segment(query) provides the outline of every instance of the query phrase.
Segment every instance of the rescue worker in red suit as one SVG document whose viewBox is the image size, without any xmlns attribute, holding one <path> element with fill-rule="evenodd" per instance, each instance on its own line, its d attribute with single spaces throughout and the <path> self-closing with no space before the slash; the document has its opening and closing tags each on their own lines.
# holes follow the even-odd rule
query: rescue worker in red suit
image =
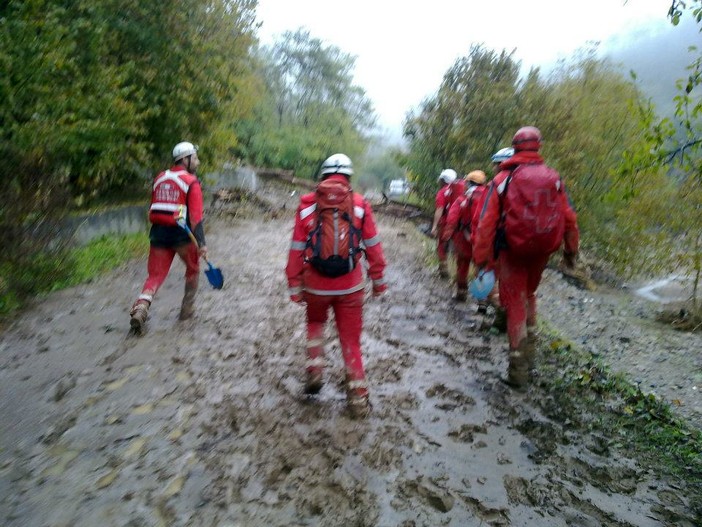
<svg viewBox="0 0 702 527">
<path fill-rule="evenodd" d="M 536 291 L 550 256 L 548 252 L 528 258 L 518 257 L 508 247 L 499 251 L 496 273 L 499 279 L 499 299 L 506 311 L 509 346 L 509 364 L 506 382 L 516 388 L 524 388 L 528 380 L 528 372 L 534 362 L 534 332 L 537 314 Z M 476 265 L 482 268 L 488 266 L 494 254 L 495 240 L 502 210 L 500 201 L 507 177 L 520 165 L 531 165 L 536 169 L 548 169 L 539 153 L 542 142 L 541 132 L 531 125 L 519 129 L 513 137 L 514 155 L 500 165 L 501 170 L 494 179 L 488 192 L 479 223 L 473 255 Z M 575 213 L 559 178 L 559 202 L 555 205 L 560 207 L 565 226 L 563 237 L 563 265 L 569 268 L 574 267 L 579 245 L 579 233 Z"/>
<path fill-rule="evenodd" d="M 441 278 L 448 278 L 449 274 L 447 265 L 448 241 L 443 241 L 444 233 L 448 212 L 453 203 L 464 191 L 464 184 L 463 180 L 457 180 L 457 173 L 452 169 L 445 169 L 440 174 L 438 180 L 440 188 L 435 197 L 435 210 L 431 232 L 432 237 L 437 238 L 437 254 L 439 262 L 438 272 Z"/>
<path fill-rule="evenodd" d="M 302 196 L 295 217 L 295 222 L 286 270 L 290 298 L 293 302 L 306 304 L 307 332 L 307 355 L 305 393 L 311 395 L 318 394 L 323 385 L 324 349 L 324 331 L 329 309 L 333 309 L 346 372 L 347 403 L 352 417 L 364 417 L 370 409 L 368 388 L 365 376 L 361 350 L 362 318 L 365 282 L 362 265 L 358 263 L 351 271 L 336 277 L 326 276 L 313 267 L 306 258 L 307 240 L 317 223 L 315 191 Z M 373 295 L 378 296 L 385 292 L 387 287 L 384 277 L 386 262 L 370 204 L 359 193 L 353 193 L 354 216 L 353 221 L 354 226 L 361 229 L 361 238 L 368 264 L 367 272 L 372 282 Z M 353 172 L 352 161 L 345 154 L 334 154 L 324 161 L 321 167 L 321 180 L 334 180 L 348 185 Z"/>
<path fill-rule="evenodd" d="M 494 285 L 486 300 L 478 301 L 478 313 L 486 314 L 490 304 L 495 310 L 495 317 L 491 325 L 501 332 L 506 332 L 506 313 L 500 304 L 498 291 L 499 283 L 497 279 Z M 471 243 L 473 247 L 475 246 L 479 220 L 488 192 L 486 191 L 481 194 L 474 209 L 471 227 Z M 510 147 L 499 149 L 491 158 L 492 166 L 492 173 L 493 179 L 500 171 L 500 164 L 510 158 L 514 153 L 514 149 Z M 492 261 L 485 268 L 495 270 L 496 268 L 496 262 Z M 492 184 L 492 180 L 487 188 L 488 190 Z"/>
<path fill-rule="evenodd" d="M 467 280 L 472 254 L 472 247 L 471 238 L 473 215 L 482 199 L 485 189 L 486 176 L 482 170 L 475 170 L 465 176 L 464 182 L 468 185 L 464 193 L 457 198 L 450 207 L 441 240 L 445 243 L 452 239 L 456 258 L 457 269 L 456 278 L 456 293 L 453 298 L 457 301 L 462 302 L 467 300 L 468 284 Z"/>
<path fill-rule="evenodd" d="M 156 293 L 166 278 L 176 253 L 185 264 L 185 289 L 179 317 L 182 321 L 193 316 L 195 308 L 194 303 L 198 286 L 199 272 L 199 257 L 206 257 L 207 253 L 203 224 L 203 199 L 200 183 L 195 174 L 200 164 L 196 146 L 188 142 L 181 142 L 176 145 L 172 152 L 174 163 L 171 168 L 158 174 L 155 179 L 152 188 L 152 197 L 149 212 L 150 228 L 150 248 L 147 266 L 148 276 L 139 295 L 130 312 L 132 328 L 138 332 L 142 331 L 151 304 Z M 198 241 L 198 247 L 193 243 L 185 230 L 176 224 L 176 218 L 180 214 L 184 215 L 188 225 Z"/>
</svg>

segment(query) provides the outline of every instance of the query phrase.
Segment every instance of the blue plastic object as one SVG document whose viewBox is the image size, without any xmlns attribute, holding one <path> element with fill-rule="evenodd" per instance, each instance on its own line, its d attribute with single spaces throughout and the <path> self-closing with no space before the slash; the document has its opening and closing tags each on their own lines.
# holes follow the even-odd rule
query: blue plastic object
<svg viewBox="0 0 702 527">
<path fill-rule="evenodd" d="M 495 282 L 495 276 L 494 271 L 490 270 L 490 271 L 481 270 L 476 277 L 470 284 L 470 293 L 475 299 L 481 301 L 486 299 L 494 286 Z"/>
<path fill-rule="evenodd" d="M 223 289 L 224 278 L 221 270 L 213 265 L 207 258 L 204 258 L 208 267 L 204 272 L 209 282 L 214 289 Z M 195 237 L 191 230 L 188 226 L 181 212 L 180 215 L 175 216 L 177 225 L 185 230 L 197 248 L 199 246 Z"/>
</svg>

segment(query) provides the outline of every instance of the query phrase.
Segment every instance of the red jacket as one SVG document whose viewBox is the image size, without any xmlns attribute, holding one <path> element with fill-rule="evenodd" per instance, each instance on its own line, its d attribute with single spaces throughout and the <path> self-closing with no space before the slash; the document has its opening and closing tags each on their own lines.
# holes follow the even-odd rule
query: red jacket
<svg viewBox="0 0 702 527">
<path fill-rule="evenodd" d="M 181 165 L 176 165 L 157 175 L 152 186 L 152 195 L 149 213 L 149 219 L 152 224 L 150 236 L 152 245 L 161 246 L 174 246 L 191 242 L 187 233 L 176 224 L 174 214 L 182 205 L 187 223 L 201 246 L 205 245 L 203 222 L 203 198 L 200 183 L 197 177 L 189 172 Z"/>
<path fill-rule="evenodd" d="M 150 222 L 154 224 L 177 226 L 174 215 L 182 206 L 186 217 L 196 224 L 202 221 L 203 207 L 201 191 L 198 178 L 180 166 L 175 166 L 158 174 L 154 181 L 152 189 L 152 196 L 149 214 Z"/>
<path fill-rule="evenodd" d="M 477 266 L 482 267 L 491 265 L 494 257 L 494 244 L 496 232 L 500 219 L 500 198 L 504 188 L 502 184 L 516 166 L 526 163 L 535 164 L 543 163 L 543 159 L 537 152 L 529 151 L 520 151 L 500 165 L 501 170 L 495 177 L 489 186 L 484 206 L 479 219 L 473 251 L 473 258 Z M 565 216 L 564 252 L 571 254 L 577 253 L 579 242 L 579 233 L 576 214 L 569 202 L 565 188 L 561 194 L 561 208 Z"/>
<path fill-rule="evenodd" d="M 479 187 L 479 193 L 476 193 L 474 201 L 471 207 L 471 243 L 474 248 L 477 236 L 479 222 L 482 210 L 483 210 L 484 204 L 488 194 L 488 185 L 482 185 Z"/>
<path fill-rule="evenodd" d="M 453 203 L 450 208 L 447 216 L 445 228 L 441 239 L 445 242 L 452 238 L 457 248 L 465 253 L 470 253 L 470 248 L 472 241 L 472 231 L 476 228 L 473 224 L 474 211 L 478 208 L 478 203 L 482 203 L 482 200 L 486 187 L 482 185 L 473 185 L 468 187 L 464 194 L 458 197 Z"/>
<path fill-rule="evenodd" d="M 315 192 L 302 195 L 295 217 L 295 222 L 286 270 L 290 296 L 304 291 L 319 295 L 336 295 L 349 294 L 364 288 L 364 279 L 361 262 L 348 274 L 333 278 L 321 274 L 308 263 L 303 260 L 308 237 L 317 224 Z M 370 204 L 359 193 L 354 193 L 354 224 L 361 229 L 361 236 L 368 265 L 368 274 L 376 287 L 385 285 L 384 274 L 386 262 Z M 346 176 L 335 174 L 328 178 L 344 178 L 339 181 L 347 181 Z"/>
<path fill-rule="evenodd" d="M 465 184 L 464 180 L 457 180 L 448 185 L 444 185 L 437 193 L 435 197 L 435 209 L 443 209 L 443 213 L 441 218 L 439 221 L 439 226 L 442 226 L 446 224 L 448 213 L 453 203 L 464 194 Z"/>
</svg>

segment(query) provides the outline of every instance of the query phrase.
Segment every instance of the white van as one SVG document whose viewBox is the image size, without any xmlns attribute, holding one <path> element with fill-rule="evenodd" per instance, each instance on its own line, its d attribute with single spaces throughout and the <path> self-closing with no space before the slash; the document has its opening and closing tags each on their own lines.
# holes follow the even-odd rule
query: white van
<svg viewBox="0 0 702 527">
<path fill-rule="evenodd" d="M 404 195 L 408 194 L 410 190 L 409 183 L 406 179 L 396 179 L 395 180 L 391 180 L 388 192 L 389 196 Z"/>
</svg>

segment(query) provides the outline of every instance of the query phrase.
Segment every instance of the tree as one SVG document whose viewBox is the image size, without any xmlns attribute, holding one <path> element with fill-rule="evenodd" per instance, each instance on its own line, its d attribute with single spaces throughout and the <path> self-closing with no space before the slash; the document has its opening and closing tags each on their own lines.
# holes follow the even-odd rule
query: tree
<svg viewBox="0 0 702 527">
<path fill-rule="evenodd" d="M 636 114 L 631 111 L 632 101 L 644 100 L 633 83 L 625 78 L 606 60 L 595 58 L 595 49 L 583 50 L 567 61 L 562 61 L 546 80 L 542 80 L 536 75 L 529 76 L 519 92 L 518 114 L 524 124 L 537 124 L 544 137 L 542 152 L 548 163 L 559 170 L 577 210 L 583 243 L 588 248 L 600 253 L 608 246 L 608 226 L 619 204 L 607 197 L 614 184 L 613 170 L 626 150 L 641 137 Z"/>
<path fill-rule="evenodd" d="M 359 183 L 363 188 L 370 189 L 372 188 L 383 191 L 387 190 L 390 181 L 394 179 L 405 179 L 405 171 L 399 164 L 393 151 L 386 148 L 382 152 L 378 152 L 374 154 L 369 154 L 365 162 L 362 173 L 358 179 Z"/>
<path fill-rule="evenodd" d="M 617 190 L 626 200 L 630 214 L 620 214 L 620 235 L 642 239 L 646 245 L 638 245 L 628 254 L 616 254 L 616 261 L 626 263 L 630 272 L 672 273 L 681 272 L 691 276 L 693 284 L 690 298 L 693 308 L 700 313 L 699 293 L 702 272 L 702 98 L 700 91 L 702 80 L 702 55 L 697 55 L 688 67 L 689 76 L 676 82 L 675 110 L 672 118 L 658 118 L 652 106 L 640 104 L 637 108 L 643 139 L 625 154 L 618 168 L 619 184 Z M 687 9 L 698 23 L 702 22 L 702 3 L 698 0 L 683 1 L 672 0 L 668 15 L 672 24 L 676 26 Z M 651 196 L 652 183 L 659 191 L 656 196 Z M 692 47 L 691 52 L 696 53 L 698 48 Z"/>
<path fill-rule="evenodd" d="M 116 192 L 144 195 L 153 170 L 170 161 L 170 148 L 183 138 L 206 144 L 205 160 L 218 158 L 237 139 L 232 122 L 248 114 L 257 95 L 250 68 L 250 48 L 254 42 L 255 0 L 174 0 L 167 2 L 152 0 L 8 0 L 0 4 L 0 151 L 5 170 L 6 196 L 0 214 L 0 241 L 6 250 L 0 258 L 2 276 L 11 276 L 9 287 L 24 295 L 37 283 L 30 270 L 43 259 L 47 247 L 60 248 L 50 227 L 68 209 L 107 198 Z"/>
<path fill-rule="evenodd" d="M 353 84 L 353 70 L 356 59 L 334 46 L 327 46 L 320 40 L 312 37 L 308 31 L 285 32 L 281 39 L 270 48 L 262 48 L 259 58 L 259 74 L 267 88 L 265 95 L 255 112 L 255 119 L 243 121 L 236 126 L 242 138 L 242 146 L 237 153 L 255 163 L 291 169 L 303 177 L 314 177 L 322 161 L 334 152 L 344 152 L 356 161 L 366 148 L 368 134 L 374 126 L 375 117 L 371 102 L 360 87 Z"/>
<path fill-rule="evenodd" d="M 503 51 L 499 54 L 480 45 L 474 45 L 467 56 L 458 59 L 445 75 L 436 95 L 424 101 L 416 115 L 409 114 L 404 124 L 403 133 L 409 144 L 409 152 L 405 160 L 408 170 L 417 175 L 416 190 L 427 200 L 435 190 L 437 177 L 441 169 L 451 167 L 460 173 L 479 168 L 488 169 L 490 157 L 504 142 L 506 135 L 515 129 L 517 121 L 515 111 L 519 81 L 519 63 L 512 58 L 513 53 Z"/>
</svg>

